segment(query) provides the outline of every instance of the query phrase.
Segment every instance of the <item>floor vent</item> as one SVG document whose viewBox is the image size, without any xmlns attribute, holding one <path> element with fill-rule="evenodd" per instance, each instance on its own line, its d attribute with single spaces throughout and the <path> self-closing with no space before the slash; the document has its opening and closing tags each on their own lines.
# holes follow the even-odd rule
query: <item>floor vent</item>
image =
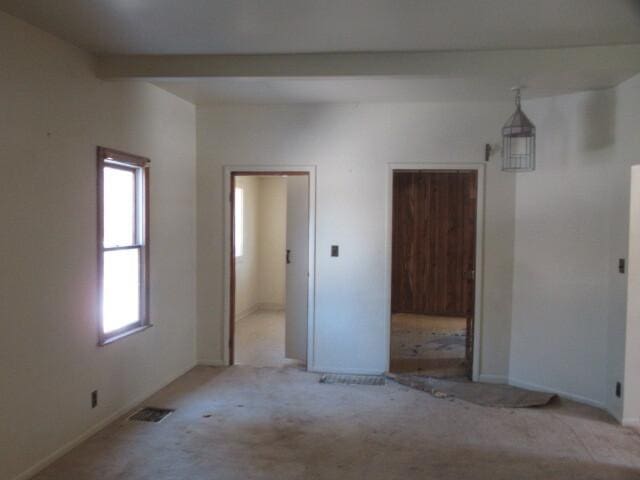
<svg viewBox="0 0 640 480">
<path fill-rule="evenodd" d="M 369 375 L 352 375 L 330 374 L 322 374 L 318 382 L 328 384 L 336 384 L 380 386 L 386 384 L 386 380 L 383 376 Z"/>
<path fill-rule="evenodd" d="M 169 415 L 175 410 L 171 409 L 165 409 L 153 407 L 145 407 L 129 417 L 129 421 L 134 421 L 149 422 L 158 423 L 165 419 Z"/>
</svg>

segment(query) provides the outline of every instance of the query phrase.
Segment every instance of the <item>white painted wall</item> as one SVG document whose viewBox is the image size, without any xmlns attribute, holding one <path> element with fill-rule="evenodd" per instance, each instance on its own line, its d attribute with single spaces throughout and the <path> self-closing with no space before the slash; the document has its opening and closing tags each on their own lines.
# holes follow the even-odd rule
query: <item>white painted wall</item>
<svg viewBox="0 0 640 480">
<path fill-rule="evenodd" d="M 640 211 L 637 207 L 638 203 L 638 170 L 640 163 L 640 136 L 637 129 L 640 124 L 640 74 L 617 87 L 616 92 L 617 97 L 615 123 L 616 149 L 616 160 L 613 164 L 614 169 L 612 191 L 612 244 L 611 248 L 613 259 L 629 256 L 629 268 L 627 277 L 614 273 L 616 280 L 614 294 L 612 298 L 612 312 L 610 320 L 610 378 L 609 385 L 623 377 L 623 395 L 624 405 L 622 416 L 624 423 L 640 426 L 640 347 L 640 321 L 638 273 L 640 269 L 640 260 L 638 226 Z M 633 202 L 633 208 L 629 208 L 632 202 L 630 191 L 632 166 L 635 173 L 635 184 Z M 633 218 L 632 229 L 629 228 L 629 218 Z M 616 407 L 621 404 L 617 400 Z"/>
<path fill-rule="evenodd" d="M 259 283 L 258 301 L 264 307 L 273 309 L 284 308 L 286 295 L 285 289 L 286 261 L 287 179 L 276 176 L 265 176 L 260 178 L 260 199 L 259 222 L 260 226 Z"/>
<path fill-rule="evenodd" d="M 618 272 L 618 259 L 627 257 L 629 250 L 629 215 L 631 166 L 640 162 L 640 136 L 636 133 L 640 120 L 640 75 L 614 89 L 561 96 L 525 102 L 524 108 L 538 128 L 538 168 L 535 173 L 518 175 L 517 181 L 513 316 L 511 344 L 510 375 L 514 383 L 540 387 L 569 395 L 606 408 L 618 418 L 640 419 L 640 358 L 635 347 L 640 343 L 640 315 L 627 317 L 627 282 L 634 283 L 631 278 Z M 615 398 L 615 383 L 623 380 L 624 414 L 622 399 Z M 629 290 L 630 309 L 635 297 Z"/>
<path fill-rule="evenodd" d="M 608 125 L 612 120 L 609 108 L 615 99 L 610 92 L 595 92 L 530 101 L 524 104 L 524 109 L 537 127 L 537 172 L 517 175 L 514 293 L 510 374 L 512 382 L 546 387 L 558 392 L 565 392 L 604 405 L 607 361 L 607 337 L 609 264 L 609 204 L 608 165 L 613 159 L 613 133 Z"/>
<path fill-rule="evenodd" d="M 511 112 L 511 103 L 457 103 L 399 104 L 362 104 L 225 106 L 198 109 L 198 354 L 201 361 L 215 363 L 223 362 L 223 175 L 223 165 L 317 165 L 316 332 L 316 361 L 312 369 L 361 372 L 383 372 L 387 365 L 388 293 L 385 286 L 385 277 L 388 264 L 386 242 L 387 175 L 389 163 L 445 163 L 484 162 L 484 143 L 499 141 L 499 127 Z M 484 280 L 481 373 L 491 379 L 506 379 L 509 359 L 514 216 L 515 176 L 500 171 L 496 159 L 487 165 L 484 265 Z M 330 258 L 331 244 L 340 244 L 340 258 Z"/>
<path fill-rule="evenodd" d="M 0 12 L 0 218 L 0 325 L 0 479 L 12 479 L 83 434 L 162 386 L 195 364 L 195 270 L 195 107 L 147 83 L 106 82 L 95 79 L 90 56 L 40 31 Z M 97 347 L 96 284 L 96 148 L 97 144 L 151 157 L 151 329 L 104 347 Z M 99 389 L 99 407 L 90 409 L 90 391 Z"/>
<path fill-rule="evenodd" d="M 551 390 L 609 409 L 617 418 L 637 423 L 640 415 L 640 357 L 635 346 L 640 344 L 640 312 L 636 311 L 632 256 L 629 276 L 617 272 L 618 259 L 629 255 L 629 214 L 631 165 L 639 164 L 640 82 L 640 75 L 614 89 L 526 101 L 525 109 L 538 127 L 538 170 L 532 174 L 501 174 L 497 157 L 487 166 L 487 189 L 481 376 L 485 380 L 508 380 L 515 384 Z M 385 366 L 384 330 L 385 326 L 384 255 L 385 176 L 387 163 L 477 161 L 482 142 L 498 140 L 495 125 L 501 125 L 513 108 L 510 104 L 370 104 L 250 106 L 221 106 L 198 110 L 199 195 L 201 199 L 220 198 L 222 165 L 318 165 L 316 348 L 316 370 L 381 371 Z M 214 298 L 199 299 L 199 358 L 222 360 L 222 306 L 222 258 L 199 250 L 201 287 L 217 292 Z M 200 238 L 221 245 L 222 202 L 199 203 Z M 341 258 L 329 259 L 329 245 L 341 244 Z M 615 383 L 623 380 L 623 400 L 615 397 Z"/>
</svg>

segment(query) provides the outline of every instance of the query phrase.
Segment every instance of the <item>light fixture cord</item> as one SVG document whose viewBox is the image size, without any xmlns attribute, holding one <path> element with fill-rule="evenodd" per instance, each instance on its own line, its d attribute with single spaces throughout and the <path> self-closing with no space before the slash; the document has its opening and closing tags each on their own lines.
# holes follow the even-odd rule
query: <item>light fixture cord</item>
<svg viewBox="0 0 640 480">
<path fill-rule="evenodd" d="M 518 109 L 520 109 L 521 105 L 521 92 L 520 88 L 517 88 L 515 89 L 516 93 L 515 102 Z"/>
</svg>

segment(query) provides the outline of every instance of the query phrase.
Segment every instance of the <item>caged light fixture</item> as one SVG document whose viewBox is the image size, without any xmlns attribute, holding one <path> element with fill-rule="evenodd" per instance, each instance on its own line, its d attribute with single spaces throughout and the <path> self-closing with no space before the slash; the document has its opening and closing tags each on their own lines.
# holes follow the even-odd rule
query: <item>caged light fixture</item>
<svg viewBox="0 0 640 480">
<path fill-rule="evenodd" d="M 520 87 L 514 87 L 513 89 L 516 93 L 516 112 L 507 120 L 502 129 L 503 144 L 502 147 L 502 170 L 513 172 L 527 172 L 535 170 L 535 147 L 536 129 L 534 125 L 524 113 L 521 108 L 521 98 Z"/>
</svg>

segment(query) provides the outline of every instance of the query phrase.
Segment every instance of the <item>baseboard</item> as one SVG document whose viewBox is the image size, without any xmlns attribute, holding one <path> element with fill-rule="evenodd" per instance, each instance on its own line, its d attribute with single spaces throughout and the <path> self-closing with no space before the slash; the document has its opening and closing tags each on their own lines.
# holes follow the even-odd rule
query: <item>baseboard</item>
<svg viewBox="0 0 640 480">
<path fill-rule="evenodd" d="M 624 427 L 628 427 L 635 428 L 637 429 L 640 428 L 640 418 L 623 418 L 621 422 L 621 423 Z"/>
<path fill-rule="evenodd" d="M 605 409 L 616 421 L 622 425 L 624 425 L 624 422 L 623 415 L 620 408 L 615 408 L 608 404 L 606 408 Z"/>
<path fill-rule="evenodd" d="M 235 320 L 236 322 L 243 319 L 248 316 L 258 311 L 258 304 L 256 304 L 242 311 L 237 313 L 235 316 Z"/>
<path fill-rule="evenodd" d="M 478 378 L 478 382 L 484 383 L 503 384 L 508 384 L 508 377 L 503 375 L 487 374 L 480 374 Z"/>
<path fill-rule="evenodd" d="M 228 364 L 223 360 L 225 359 L 199 359 L 197 363 L 197 365 L 202 366 L 223 367 L 228 366 Z"/>
<path fill-rule="evenodd" d="M 550 393 L 554 393 L 561 397 L 598 408 L 605 409 L 605 405 L 604 402 L 591 399 L 583 396 L 560 390 L 529 382 L 524 381 L 510 377 L 508 383 L 511 385 L 522 388 L 541 391 Z"/>
<path fill-rule="evenodd" d="M 269 311 L 283 311 L 285 307 L 284 305 L 276 303 L 259 303 L 258 305 L 257 303 L 258 310 Z"/>
<path fill-rule="evenodd" d="M 143 402 L 152 395 L 168 385 L 197 366 L 193 365 L 176 375 L 172 375 L 158 387 L 154 388 L 130 402 L 93 426 L 74 439 L 68 442 L 61 447 L 12 479 L 15 480 L 28 480 L 83 442 Z"/>
<path fill-rule="evenodd" d="M 235 315 L 235 321 L 241 320 L 259 311 L 284 311 L 284 305 L 276 303 L 257 303 L 252 306 Z"/>
</svg>

